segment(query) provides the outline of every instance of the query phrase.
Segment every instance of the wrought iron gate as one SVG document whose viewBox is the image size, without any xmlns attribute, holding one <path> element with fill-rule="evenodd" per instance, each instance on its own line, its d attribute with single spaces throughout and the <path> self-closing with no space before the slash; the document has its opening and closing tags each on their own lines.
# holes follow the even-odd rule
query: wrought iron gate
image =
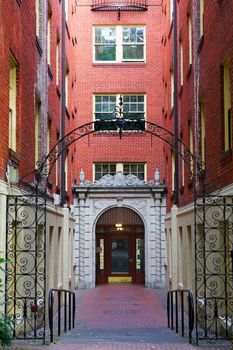
<svg viewBox="0 0 233 350">
<path fill-rule="evenodd" d="M 46 203 L 43 195 L 39 197 L 38 193 L 33 191 L 33 194 L 29 194 L 11 195 L 7 197 L 7 226 L 6 249 L 6 258 L 8 258 L 6 280 L 6 305 L 5 303 L 6 312 L 14 321 L 13 332 L 13 336 L 18 339 L 45 339 L 45 333 L 46 281 Z"/>
<path fill-rule="evenodd" d="M 31 187 L 30 191 L 23 189 L 17 194 L 8 196 L 7 203 L 6 247 L 7 257 L 10 261 L 7 265 L 6 288 L 7 293 L 6 302 L 6 313 L 15 320 L 14 337 L 22 339 L 45 339 L 46 303 L 46 207 L 48 180 L 52 169 L 58 158 L 70 145 L 86 135 L 99 132 L 110 132 L 114 135 L 127 135 L 127 129 L 139 132 L 145 132 L 161 139 L 177 152 L 189 168 L 191 177 L 194 182 L 194 212 L 195 234 L 195 258 L 196 340 L 207 339 L 227 339 L 232 338 L 233 307 L 232 273 L 233 239 L 233 196 L 208 195 L 202 184 L 202 165 L 198 157 L 192 154 L 186 145 L 170 131 L 156 124 L 143 120 L 124 120 L 121 111 L 106 120 L 91 122 L 73 130 L 57 143 L 39 165 L 38 170 L 32 173 L 33 181 L 26 184 Z M 195 165 L 193 174 L 190 166 L 190 162 Z M 115 115 L 120 112 L 120 117 Z M 177 144 L 179 149 L 174 149 Z M 201 194 L 198 187 L 202 189 Z"/>
<path fill-rule="evenodd" d="M 219 194 L 213 195 L 204 194 L 201 198 L 196 200 L 195 205 L 195 254 L 196 268 L 195 272 L 196 316 L 196 337 L 197 341 L 210 339 L 214 340 L 225 339 L 233 339 L 233 274 L 232 276 L 233 266 L 233 196 L 224 196 Z"/>
</svg>

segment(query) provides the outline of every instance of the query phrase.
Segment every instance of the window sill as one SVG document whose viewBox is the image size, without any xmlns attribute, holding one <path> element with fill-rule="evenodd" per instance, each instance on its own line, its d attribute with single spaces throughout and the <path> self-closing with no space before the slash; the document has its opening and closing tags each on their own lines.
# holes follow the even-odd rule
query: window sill
<svg viewBox="0 0 233 350">
<path fill-rule="evenodd" d="M 220 160 L 221 160 L 222 165 L 228 164 L 232 159 L 232 149 L 228 149 L 228 150 L 224 152 L 221 156 Z"/>
<path fill-rule="evenodd" d="M 190 64 L 188 70 L 186 74 L 186 80 L 190 80 L 189 79 L 192 73 L 192 64 Z"/>
<path fill-rule="evenodd" d="M 203 47 L 204 43 L 204 36 L 203 34 L 200 38 L 197 51 L 198 55 L 199 55 Z"/>
<path fill-rule="evenodd" d="M 18 153 L 13 150 L 9 148 L 9 158 L 12 162 L 14 165 L 18 166 L 20 162 L 20 158 Z"/>
<path fill-rule="evenodd" d="M 41 43 L 39 38 L 38 37 L 37 35 L 36 38 L 36 45 L 38 52 L 40 55 L 41 57 L 43 53 L 43 52 Z"/>
<path fill-rule="evenodd" d="M 53 75 L 50 64 L 48 64 L 48 74 L 50 78 L 51 82 L 53 79 Z"/>
<path fill-rule="evenodd" d="M 111 66 L 118 67 L 124 67 L 124 68 L 136 66 L 139 67 L 144 67 L 146 66 L 146 62 L 144 61 L 129 61 L 125 62 L 126 61 L 122 62 L 93 62 L 92 66 L 93 65 L 95 67 L 113 67 Z"/>
</svg>

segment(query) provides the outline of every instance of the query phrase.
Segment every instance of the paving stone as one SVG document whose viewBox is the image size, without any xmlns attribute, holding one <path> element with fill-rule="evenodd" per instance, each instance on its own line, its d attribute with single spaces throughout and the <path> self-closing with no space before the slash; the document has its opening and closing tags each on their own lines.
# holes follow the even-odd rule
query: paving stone
<svg viewBox="0 0 233 350">
<path fill-rule="evenodd" d="M 151 349 L 160 350 L 195 350 L 198 348 L 189 344 L 187 336 L 183 338 L 175 332 L 167 328 L 166 309 L 166 291 L 147 289 L 142 286 L 134 285 L 105 285 L 89 290 L 80 290 L 76 291 L 76 321 L 75 328 L 59 337 L 54 338 L 56 341 L 48 346 L 41 346 L 24 343 L 18 343 L 13 345 L 12 349 L 23 350 L 89 350 L 145 350 Z M 233 349 L 230 343 L 225 343 L 209 344 L 199 347 L 199 349 L 214 350 L 228 350 Z"/>
</svg>

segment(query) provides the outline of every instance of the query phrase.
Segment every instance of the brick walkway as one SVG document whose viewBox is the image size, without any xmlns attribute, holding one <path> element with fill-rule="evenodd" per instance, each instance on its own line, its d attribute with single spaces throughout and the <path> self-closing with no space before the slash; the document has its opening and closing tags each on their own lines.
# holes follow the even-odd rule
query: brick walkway
<svg viewBox="0 0 233 350">
<path fill-rule="evenodd" d="M 166 291 L 146 289 L 141 286 L 127 285 L 106 285 L 90 290 L 81 290 L 77 291 L 76 301 L 77 305 L 76 318 L 76 328 L 63 335 L 52 344 L 48 346 L 42 346 L 18 343 L 11 349 L 26 350 L 95 350 L 158 350 L 191 350 L 197 348 L 188 344 L 187 338 L 183 338 L 167 328 L 166 313 L 165 303 L 166 303 Z M 233 349 L 229 344 L 213 345 L 198 348 L 208 350 Z"/>
</svg>

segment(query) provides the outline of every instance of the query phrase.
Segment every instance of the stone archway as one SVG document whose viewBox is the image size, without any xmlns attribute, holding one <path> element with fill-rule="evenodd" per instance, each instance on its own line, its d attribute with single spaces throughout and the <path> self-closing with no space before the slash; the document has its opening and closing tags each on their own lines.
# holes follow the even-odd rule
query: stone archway
<svg viewBox="0 0 233 350">
<path fill-rule="evenodd" d="M 140 221 L 144 226 L 144 232 L 145 248 L 144 246 L 145 258 L 144 264 L 145 270 L 145 276 L 143 276 L 143 281 L 145 278 L 145 285 L 149 287 L 165 287 L 165 271 L 164 267 L 165 259 L 165 253 L 164 246 L 165 242 L 164 223 L 164 219 L 166 208 L 164 185 L 152 181 L 146 184 L 133 175 L 126 175 L 119 173 L 113 176 L 109 175 L 105 176 L 95 183 L 84 182 L 74 187 L 75 203 L 74 213 L 76 221 L 76 243 L 75 247 L 76 265 L 75 275 L 76 281 L 76 285 L 83 288 L 93 288 L 96 284 L 96 231 L 99 220 L 103 214 L 112 208 L 126 208 L 136 214 Z"/>
</svg>

